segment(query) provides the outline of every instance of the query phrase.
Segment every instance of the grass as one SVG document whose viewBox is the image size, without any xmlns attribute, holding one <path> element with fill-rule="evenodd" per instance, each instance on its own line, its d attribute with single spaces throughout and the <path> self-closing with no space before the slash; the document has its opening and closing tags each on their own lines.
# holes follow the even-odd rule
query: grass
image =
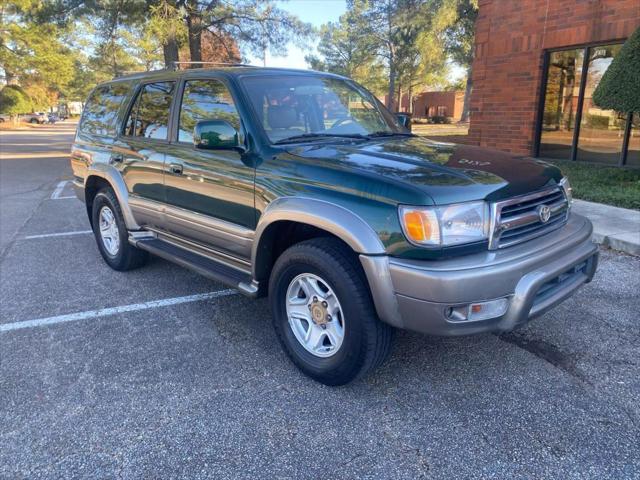
<svg viewBox="0 0 640 480">
<path fill-rule="evenodd" d="M 631 209 L 640 210 L 640 169 L 615 167 L 577 162 L 545 159 L 545 160 L 558 166 L 569 179 L 573 190 L 574 198 L 617 206 Z"/>
</svg>

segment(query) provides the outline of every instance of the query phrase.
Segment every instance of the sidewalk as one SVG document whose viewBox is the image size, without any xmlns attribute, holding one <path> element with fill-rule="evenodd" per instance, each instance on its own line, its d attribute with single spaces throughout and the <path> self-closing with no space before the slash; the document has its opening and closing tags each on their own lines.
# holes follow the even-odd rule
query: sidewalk
<svg viewBox="0 0 640 480">
<path fill-rule="evenodd" d="M 592 221 L 594 229 L 593 237 L 596 242 L 610 248 L 634 255 L 640 256 L 640 211 L 627 209 L 591 202 L 580 200 L 574 200 L 573 207 L 573 211 L 588 218 Z"/>
</svg>

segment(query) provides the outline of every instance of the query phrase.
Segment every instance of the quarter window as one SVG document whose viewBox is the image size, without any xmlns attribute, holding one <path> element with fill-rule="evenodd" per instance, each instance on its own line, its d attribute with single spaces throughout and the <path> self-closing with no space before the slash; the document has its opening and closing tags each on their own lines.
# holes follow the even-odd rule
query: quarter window
<svg viewBox="0 0 640 480">
<path fill-rule="evenodd" d="M 128 118 L 125 129 L 125 135 L 137 137 L 166 140 L 167 138 L 170 109 L 173 91 L 175 86 L 175 82 L 160 82 L 145 85 L 140 91 Z"/>
<path fill-rule="evenodd" d="M 104 136 L 115 136 L 117 118 L 120 107 L 130 88 L 130 83 L 120 82 L 97 87 L 93 92 L 87 101 L 83 113 L 80 129 L 81 133 Z"/>
<path fill-rule="evenodd" d="M 178 138 L 179 142 L 193 142 L 193 131 L 197 121 L 208 120 L 226 120 L 238 130 L 240 130 L 240 119 L 231 95 L 227 88 L 222 82 L 215 80 L 191 80 L 186 82 L 182 102 L 179 121 Z"/>
</svg>

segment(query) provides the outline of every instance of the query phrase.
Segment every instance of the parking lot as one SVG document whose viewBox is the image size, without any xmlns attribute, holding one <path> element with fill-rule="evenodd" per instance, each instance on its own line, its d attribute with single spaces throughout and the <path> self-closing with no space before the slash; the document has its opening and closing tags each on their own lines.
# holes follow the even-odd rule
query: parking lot
<svg viewBox="0 0 640 480">
<path fill-rule="evenodd" d="M 374 374 L 347 387 L 329 388 L 307 379 L 290 363 L 276 341 L 266 300 L 252 301 L 198 275 L 156 258 L 139 270 L 123 273 L 110 270 L 99 255 L 82 204 L 72 196 L 67 153 L 75 125 L 65 124 L 0 134 L 0 478 L 513 478 L 640 478 L 640 259 L 603 250 L 597 278 L 562 305 L 516 333 L 458 338 L 436 338 L 398 331 L 390 360 Z"/>
</svg>

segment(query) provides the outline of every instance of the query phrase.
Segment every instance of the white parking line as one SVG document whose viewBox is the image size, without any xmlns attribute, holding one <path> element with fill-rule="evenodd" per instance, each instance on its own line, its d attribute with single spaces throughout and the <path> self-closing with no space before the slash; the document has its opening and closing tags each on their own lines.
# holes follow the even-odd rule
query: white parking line
<svg viewBox="0 0 640 480">
<path fill-rule="evenodd" d="M 77 231 L 57 233 L 43 234 L 25 236 L 24 239 L 33 239 L 53 237 L 71 236 L 76 235 L 91 234 L 94 232 L 91 230 L 84 230 L 82 231 Z"/>
<path fill-rule="evenodd" d="M 63 191 L 65 186 L 68 182 L 67 180 L 58 183 L 57 187 L 55 189 L 52 193 L 50 198 L 56 200 L 54 199 L 59 199 Z"/>
<path fill-rule="evenodd" d="M 140 303 L 102 309 L 62 315 L 44 318 L 0 324 L 0 333 L 10 331 L 51 325 L 56 324 L 76 321 L 93 319 L 123 313 L 175 305 L 223 297 L 233 295 L 239 293 L 235 290 L 228 289 L 224 290 L 186 296 L 170 298 Z"/>
</svg>

